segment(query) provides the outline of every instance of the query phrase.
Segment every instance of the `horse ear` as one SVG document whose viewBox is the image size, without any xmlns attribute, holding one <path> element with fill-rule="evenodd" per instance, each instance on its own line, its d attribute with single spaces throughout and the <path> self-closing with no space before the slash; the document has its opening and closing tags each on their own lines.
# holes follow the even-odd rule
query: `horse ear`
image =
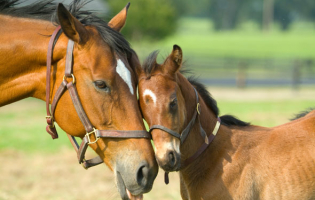
<svg viewBox="0 0 315 200">
<path fill-rule="evenodd" d="M 82 23 L 80 22 L 73 16 L 71 14 L 65 7 L 62 3 L 59 3 L 58 5 L 57 12 L 58 18 L 62 29 L 66 36 L 70 39 L 77 43 L 82 44 L 86 43 L 86 42 L 88 39 L 88 33 L 86 29 Z"/>
<path fill-rule="evenodd" d="M 174 74 L 180 69 L 182 62 L 182 52 L 181 48 L 177 45 L 175 45 L 173 46 L 173 50 L 172 52 L 168 57 L 164 63 L 164 70 L 165 70 L 169 73 Z"/>
<path fill-rule="evenodd" d="M 127 16 L 127 12 L 130 5 L 130 1 L 117 15 L 112 18 L 108 24 L 108 26 L 119 32 L 120 32 L 123 27 L 124 27 L 126 20 Z"/>
</svg>

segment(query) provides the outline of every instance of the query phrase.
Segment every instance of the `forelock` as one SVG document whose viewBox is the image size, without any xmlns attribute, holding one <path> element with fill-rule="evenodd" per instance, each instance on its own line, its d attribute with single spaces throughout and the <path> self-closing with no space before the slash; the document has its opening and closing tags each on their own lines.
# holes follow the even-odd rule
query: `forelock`
<svg viewBox="0 0 315 200">
<path fill-rule="evenodd" d="M 145 59 L 145 61 L 143 63 L 142 68 L 145 73 L 145 74 L 147 78 L 151 77 L 151 76 L 157 69 L 158 65 L 156 64 L 156 60 L 159 53 L 159 51 L 157 50 L 153 52 Z"/>
</svg>

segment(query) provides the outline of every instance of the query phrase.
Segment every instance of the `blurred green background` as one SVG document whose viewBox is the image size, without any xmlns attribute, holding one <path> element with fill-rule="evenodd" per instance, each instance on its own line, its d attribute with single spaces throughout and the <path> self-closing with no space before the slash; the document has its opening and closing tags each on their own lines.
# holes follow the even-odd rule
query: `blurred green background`
<svg viewBox="0 0 315 200">
<path fill-rule="evenodd" d="M 130 0 L 131 4 L 128 14 L 127 22 L 122 32 L 143 61 L 153 50 L 160 49 L 159 63 L 163 61 L 171 51 L 174 43 L 182 47 L 186 67 L 206 85 L 213 97 L 217 100 L 221 114 L 232 114 L 243 120 L 257 125 L 271 127 L 286 123 L 298 113 L 311 107 L 315 107 L 315 0 L 298 1 L 294 0 L 136 0 Z M 2 177 L 0 184 L 0 200 L 7 199 L 120 199 L 115 188 L 112 174 L 104 165 L 85 171 L 77 163 L 75 154 L 65 134 L 60 130 L 58 140 L 53 141 L 45 131 L 45 104 L 41 101 L 29 98 L 25 100 L 0 108 L 0 169 Z M 161 169 L 152 191 L 145 195 L 145 199 L 180 199 L 178 174 L 172 174 L 170 186 L 163 185 L 163 173 Z M 98 14 L 108 20 L 128 3 L 124 0 L 98 0 L 99 6 Z M 84 179 L 87 184 L 80 184 L 80 179 Z M 47 171 L 53 175 L 47 176 Z M 17 187 L 8 187 L 13 184 Z"/>
<path fill-rule="evenodd" d="M 301 85 L 315 85 L 315 78 L 315 0 L 306 0 L 302 2 L 295 0 L 200 0 L 196 1 L 188 0 L 136 0 L 131 2 L 128 14 L 127 23 L 122 31 L 123 35 L 127 38 L 142 60 L 153 50 L 160 50 L 160 63 L 170 53 L 174 44 L 179 45 L 183 50 L 185 65 L 192 69 L 204 84 L 215 86 L 223 86 L 243 88 L 254 86 L 280 86 L 291 87 L 297 91 Z M 106 6 L 110 8 L 107 16 L 112 16 L 123 8 L 127 2 L 123 0 L 106 0 Z"/>
</svg>

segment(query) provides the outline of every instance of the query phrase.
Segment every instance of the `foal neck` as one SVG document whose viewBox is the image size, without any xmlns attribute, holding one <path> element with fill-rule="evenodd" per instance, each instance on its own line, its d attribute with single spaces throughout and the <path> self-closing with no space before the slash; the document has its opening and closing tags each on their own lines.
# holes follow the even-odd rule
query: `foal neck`
<svg viewBox="0 0 315 200">
<path fill-rule="evenodd" d="M 183 144 L 181 144 L 181 156 L 183 161 L 193 155 L 205 142 L 205 138 L 202 137 L 200 133 L 200 125 L 206 132 L 208 136 L 212 133 L 217 121 L 217 117 L 206 104 L 198 92 L 199 102 L 199 107 L 200 115 L 197 116 L 195 123 L 187 138 Z M 185 100 L 186 115 L 185 122 L 183 126 L 185 128 L 192 118 L 194 113 L 196 112 L 197 106 L 197 98 L 194 90 L 194 86 L 184 77 L 180 73 L 178 77 L 180 89 L 181 87 L 182 94 Z"/>
<path fill-rule="evenodd" d="M 0 31 L 1 35 L 0 40 L 0 55 L 5 55 L 0 57 L 0 89 L 1 93 L 0 102 L 0 106 L 1 106 L 29 97 L 33 97 L 45 100 L 46 61 L 47 48 L 50 36 L 56 27 L 50 22 L 42 20 L 20 18 L 3 15 L 0 15 Z M 53 60 L 53 64 L 64 57 L 66 50 L 66 37 L 62 35 L 58 41 L 55 48 Z M 55 64 L 55 69 L 51 70 L 54 74 L 58 73 Z"/>
<path fill-rule="evenodd" d="M 225 148 L 227 144 L 223 144 L 228 140 L 226 133 L 228 132 L 224 126 L 221 126 L 216 136 L 203 153 L 183 169 L 179 170 L 181 182 L 181 194 L 184 199 L 200 199 L 203 195 L 201 188 L 205 188 L 208 182 L 204 179 L 208 179 L 212 172 L 217 173 L 218 168 L 217 166 L 220 155 L 217 153 L 219 148 Z M 212 132 L 217 122 L 217 117 L 215 114 L 205 102 L 198 92 L 199 98 L 200 110 L 200 114 L 197 119 L 193 128 L 185 141 L 181 146 L 181 159 L 182 161 L 193 155 L 205 142 L 204 138 L 201 136 L 199 122 L 209 137 Z M 186 122 L 185 127 L 191 118 L 196 107 L 196 99 L 193 87 L 187 79 L 181 75 L 178 75 L 178 81 L 183 95 L 185 99 L 185 105 L 187 113 L 186 118 Z"/>
</svg>

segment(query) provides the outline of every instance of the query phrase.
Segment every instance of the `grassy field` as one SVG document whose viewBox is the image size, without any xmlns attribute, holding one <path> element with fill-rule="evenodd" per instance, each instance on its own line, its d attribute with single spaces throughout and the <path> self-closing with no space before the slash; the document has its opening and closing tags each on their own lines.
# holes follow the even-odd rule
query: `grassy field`
<svg viewBox="0 0 315 200">
<path fill-rule="evenodd" d="M 283 32 L 276 27 L 270 33 L 263 33 L 255 24 L 249 23 L 242 24 L 239 29 L 231 31 L 223 31 L 217 32 L 213 30 L 211 22 L 209 20 L 205 19 L 184 18 L 179 23 L 179 27 L 178 31 L 174 31 L 175 34 L 164 40 L 155 43 L 143 41 L 139 42 L 130 42 L 142 59 L 149 55 L 149 53 L 157 49 L 161 50 L 161 55 L 166 56 L 171 52 L 173 44 L 176 44 L 182 47 L 184 55 L 196 55 L 206 57 L 225 57 L 248 58 L 315 58 L 314 48 L 315 44 L 315 31 L 314 24 L 310 23 L 299 23 L 292 27 L 291 31 Z"/>
<path fill-rule="evenodd" d="M 117 194 L 112 174 L 106 166 L 99 166 L 85 171 L 77 162 L 75 153 L 67 139 L 65 133 L 59 132 L 60 138 L 53 141 L 45 131 L 45 106 L 44 102 L 34 99 L 27 99 L 22 101 L 0 108 L 0 172 L 1 176 L 0 187 L 0 200 L 37 199 L 63 199 L 70 200 L 93 199 L 119 199 L 119 195 Z M 310 107 L 315 107 L 315 89 L 311 88 L 303 88 L 296 93 L 288 88 L 252 88 L 243 90 L 231 88 L 224 88 L 208 87 L 209 90 L 217 101 L 222 114 L 232 114 L 245 121 L 249 121 L 253 124 L 270 127 L 285 123 L 297 113 Z M 171 173 L 171 183 L 167 187 L 163 182 L 163 172 L 161 169 L 153 187 L 153 189 L 150 193 L 145 195 L 145 199 L 163 199 L 167 200 L 176 199 L 180 199 L 179 190 L 179 181 L 177 173 Z"/>
</svg>

